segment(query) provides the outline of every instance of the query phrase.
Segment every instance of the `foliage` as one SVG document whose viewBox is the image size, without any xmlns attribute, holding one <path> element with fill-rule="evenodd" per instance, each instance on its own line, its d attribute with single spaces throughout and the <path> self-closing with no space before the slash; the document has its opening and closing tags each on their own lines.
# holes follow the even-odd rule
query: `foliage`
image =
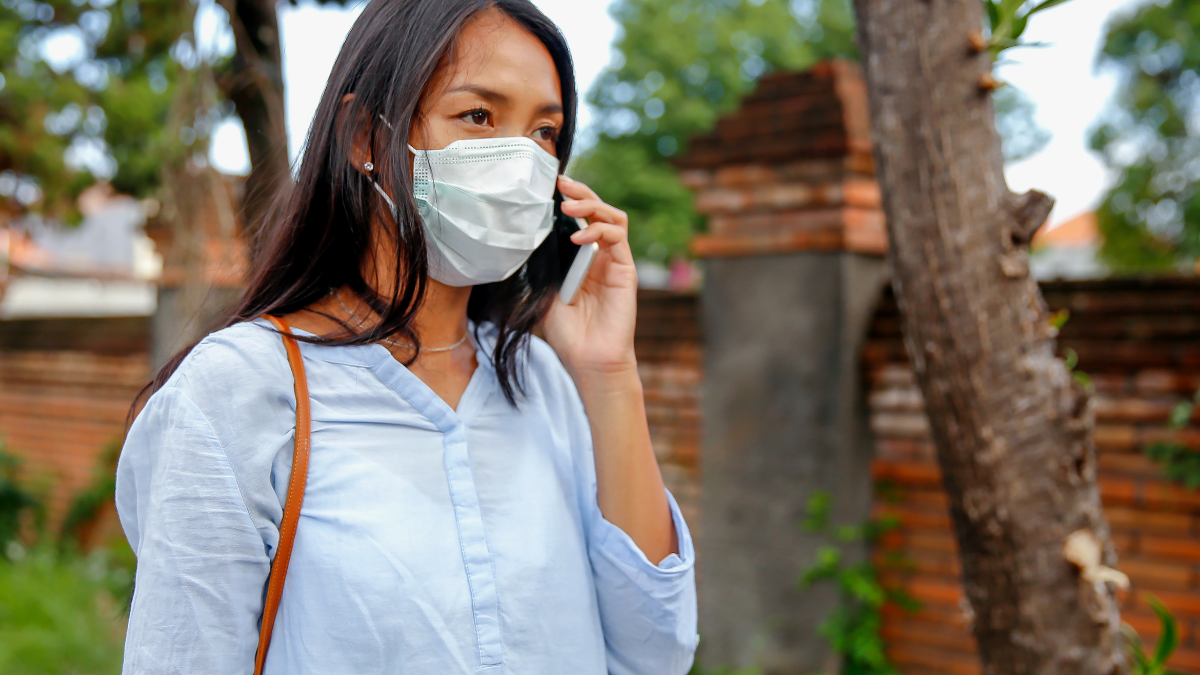
<svg viewBox="0 0 1200 675">
<path fill-rule="evenodd" d="M 12 675 L 55 673 L 101 674 L 119 672 L 121 668 L 123 627 L 118 602 L 110 592 L 112 573 L 104 556 L 98 555 L 83 558 L 60 555 L 51 548 L 43 547 L 14 556 L 15 560 L 0 563 L 0 641 L 0 672 Z"/>
<path fill-rule="evenodd" d="M 585 150 L 572 171 L 607 200 L 626 210 L 637 227 L 631 228 L 631 242 L 636 256 L 660 261 L 683 252 L 699 223 L 689 191 L 682 185 L 669 159 L 685 153 L 688 138 L 711 129 L 719 115 L 732 111 L 763 75 L 773 71 L 804 69 L 820 59 L 853 54 L 853 19 L 846 0 L 616 0 L 610 10 L 620 28 L 614 60 L 586 95 L 594 110 L 595 144 Z"/>
<path fill-rule="evenodd" d="M 33 210 L 68 220 L 76 218 L 72 198 L 97 179 L 110 180 L 118 190 L 140 196 L 149 194 L 157 184 L 158 159 L 164 147 L 181 142 L 164 136 L 163 129 L 177 74 L 199 60 L 191 32 L 193 4 L 166 0 L 0 0 L 0 170 L 0 204 L 15 212 Z"/>
<path fill-rule="evenodd" d="M 858 562 L 847 561 L 843 546 L 859 543 L 873 544 L 883 534 L 898 527 L 898 521 L 892 517 L 873 519 L 856 526 L 844 525 L 835 527 L 830 524 L 831 494 L 819 490 L 809 498 L 806 517 L 801 526 L 809 532 L 826 534 L 838 543 L 819 548 L 816 560 L 803 571 L 799 584 L 802 589 L 823 582 L 833 582 L 841 593 L 842 603 L 821 623 L 820 630 L 842 659 L 842 674 L 847 675 L 895 675 L 899 672 L 887 661 L 880 629 L 882 621 L 881 608 L 889 602 L 914 612 L 918 604 L 901 589 L 886 586 L 882 581 L 876 563 L 869 559 Z M 898 566 L 900 561 L 891 561 Z"/>
<path fill-rule="evenodd" d="M 1078 353 L 1072 347 L 1065 347 L 1063 356 L 1064 366 L 1069 373 L 1071 373 L 1073 379 L 1091 393 L 1092 383 L 1089 375 L 1082 371 L 1076 369 L 1079 361 Z"/>
<path fill-rule="evenodd" d="M 90 485 L 73 499 L 63 523 L 59 539 L 59 552 L 65 555 L 78 552 L 83 534 L 87 526 L 95 521 L 103 507 L 112 502 L 115 492 L 115 472 L 121 446 L 120 442 L 115 440 L 107 445 L 98 463 L 97 469 Z M 90 555 L 105 569 L 104 584 L 107 590 L 123 611 L 127 611 L 131 602 L 136 564 L 136 558 L 124 537 L 119 535 L 97 548 Z"/>
<path fill-rule="evenodd" d="M 1146 447 L 1145 452 L 1153 459 L 1163 465 L 1167 477 L 1182 484 L 1191 490 L 1200 487 L 1200 453 L 1175 440 L 1154 442 Z M 1169 413 L 1168 428 L 1176 432 L 1187 427 L 1200 400 L 1200 389 L 1190 398 L 1176 404 Z"/>
<path fill-rule="evenodd" d="M 23 512 L 37 507 L 37 501 L 27 487 L 23 486 L 13 470 L 15 460 L 0 452 L 0 461 L 6 468 L 0 472 L 0 522 L 8 530 L 0 534 L 3 551 L 0 555 L 0 652 L 0 672 L 14 675 L 52 673 L 100 674 L 120 672 L 124 624 L 122 616 L 132 594 L 134 555 L 122 538 L 83 557 L 72 547 L 54 546 L 44 540 L 28 549 L 15 536 Z"/>
<path fill-rule="evenodd" d="M 1099 254 L 1117 272 L 1168 271 L 1192 264 L 1200 255 L 1200 143 L 1200 40 L 1195 39 L 1200 27 L 1200 4 L 1190 0 L 1162 0 L 1141 5 L 1136 12 L 1110 23 L 1098 62 L 1116 70 L 1122 77 L 1113 104 L 1092 133 L 1092 144 L 1118 177 L 1097 211 L 1097 222 L 1105 240 Z"/>
<path fill-rule="evenodd" d="M 711 129 L 720 115 L 732 112 L 762 76 L 775 71 L 804 69 L 823 59 L 855 56 L 853 16 L 847 0 L 615 0 L 610 10 L 620 27 L 614 60 L 586 95 L 593 110 L 592 139 L 582 139 L 583 151 L 571 171 L 608 201 L 626 210 L 635 226 L 629 232 L 635 256 L 660 262 L 684 253 L 692 234 L 703 226 L 692 205 L 693 195 L 683 186 L 670 160 L 686 152 L 688 139 Z M 1033 121 L 1033 104 L 1017 90 L 1005 86 L 996 93 L 997 124 L 1004 139 L 1005 158 L 1011 161 L 1027 157 L 1045 146 L 1049 134 Z M 1025 20 L 1033 12 L 1020 5 Z M 1013 0 L 1002 0 L 1006 10 Z"/>
<path fill-rule="evenodd" d="M 1062 4 L 1068 0 L 983 0 L 989 34 L 987 46 L 994 59 L 1009 48 L 1024 46 L 1033 46 L 1037 43 L 1022 42 L 1021 37 L 1028 25 L 1028 21 L 1034 14 Z"/>
<path fill-rule="evenodd" d="M 1185 675 L 1179 672 L 1167 669 L 1166 663 L 1178 645 L 1178 631 L 1176 617 L 1156 598 L 1149 594 L 1144 594 L 1144 598 L 1158 617 L 1161 628 L 1161 634 L 1153 656 L 1148 655 L 1145 651 L 1140 638 L 1127 624 L 1123 626 L 1133 663 L 1131 675 Z"/>
<path fill-rule="evenodd" d="M 19 460 L 6 452 L 2 442 L 0 445 L 0 550 L 6 549 L 10 544 L 19 545 L 18 540 L 26 514 L 34 516 L 35 520 L 39 520 L 43 510 L 40 502 L 34 494 L 18 481 Z"/>
<path fill-rule="evenodd" d="M 78 540 L 84 527 L 95 519 L 102 507 L 112 500 L 115 493 L 115 470 L 121 447 L 120 442 L 114 440 L 106 446 L 100 458 L 91 485 L 75 496 L 64 519 L 61 531 L 61 539 L 65 541 Z"/>
</svg>

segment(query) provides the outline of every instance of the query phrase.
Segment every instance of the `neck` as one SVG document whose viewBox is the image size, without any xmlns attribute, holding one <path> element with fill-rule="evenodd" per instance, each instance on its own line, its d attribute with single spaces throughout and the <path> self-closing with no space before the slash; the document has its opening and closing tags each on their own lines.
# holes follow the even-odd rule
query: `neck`
<svg viewBox="0 0 1200 675">
<path fill-rule="evenodd" d="M 430 278 L 427 281 L 425 296 L 414 318 L 413 328 L 422 345 L 427 348 L 435 348 L 453 344 L 461 338 L 467 329 L 467 307 L 472 287 L 452 287 Z M 397 259 L 393 245 L 377 243 L 375 254 L 367 259 L 362 267 L 363 277 L 376 293 L 385 288 L 390 288 L 394 272 L 390 262 Z M 381 230 L 381 223 L 375 222 L 376 242 L 388 242 L 388 238 L 378 234 Z"/>
<path fill-rule="evenodd" d="M 424 301 L 418 309 L 415 317 L 414 328 L 423 345 L 430 347 L 438 347 L 452 344 L 461 338 L 467 328 L 467 307 L 472 287 L 454 287 L 429 279 Z"/>
</svg>

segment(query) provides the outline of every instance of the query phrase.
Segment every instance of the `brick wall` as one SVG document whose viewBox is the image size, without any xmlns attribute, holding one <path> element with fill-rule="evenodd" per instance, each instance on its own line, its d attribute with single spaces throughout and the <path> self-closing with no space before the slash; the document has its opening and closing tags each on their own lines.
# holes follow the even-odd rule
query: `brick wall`
<svg viewBox="0 0 1200 675">
<path fill-rule="evenodd" d="M 45 491 L 50 526 L 56 528 L 75 494 L 88 487 L 94 478 L 98 460 L 109 445 L 120 441 L 128 406 L 148 375 L 148 319 L 144 317 L 124 318 L 19 320 L 0 322 L 0 437 L 9 452 L 23 459 L 22 473 L 36 488 Z"/>
<path fill-rule="evenodd" d="M 74 495 L 91 484 L 101 454 L 109 444 L 120 440 L 129 403 L 148 378 L 149 317 L 128 318 L 25 320 L 0 322 L 0 437 L 11 452 L 24 459 L 23 472 L 46 491 L 52 526 L 57 525 Z M 640 295 L 636 344 L 655 450 L 661 462 L 665 478 L 690 522 L 698 522 L 698 479 L 700 347 L 695 295 L 643 290 Z"/>
<path fill-rule="evenodd" d="M 1068 308 L 1072 315 L 1060 334 L 1060 345 L 1077 351 L 1080 370 L 1089 374 L 1095 386 L 1101 492 L 1123 569 L 1136 587 L 1124 596 L 1123 618 L 1149 640 L 1156 639 L 1157 623 L 1137 595 L 1144 589 L 1160 597 L 1180 618 L 1182 645 L 1174 662 L 1176 668 L 1200 671 L 1200 495 L 1162 480 L 1160 469 L 1142 455 L 1143 445 L 1170 435 L 1165 425 L 1171 406 L 1200 387 L 1200 280 L 1053 282 L 1042 286 L 1051 309 Z M 876 510 L 898 515 L 903 526 L 884 540 L 879 553 L 899 553 L 911 563 L 912 572 L 900 580 L 923 607 L 913 616 L 889 608 L 883 625 L 892 657 L 905 675 L 931 673 L 972 674 L 980 671 L 961 606 L 957 556 L 921 399 L 901 345 L 899 319 L 893 299 L 885 297 L 874 319 L 862 360 L 876 442 L 875 478 L 896 501 L 880 501 Z M 0 433 L 11 449 L 28 458 L 28 470 L 54 479 L 51 507 L 61 514 L 73 492 L 89 484 L 99 452 L 120 435 L 127 405 L 147 374 L 145 318 L 19 322 L 0 322 Z M 696 295 L 645 291 L 640 293 L 636 345 L 653 441 L 665 478 L 697 534 L 703 529 L 699 503 L 701 339 Z M 1200 421 L 1179 438 L 1200 451 Z"/>
<path fill-rule="evenodd" d="M 1122 617 L 1148 641 L 1157 640 L 1157 621 L 1138 596 L 1145 590 L 1161 598 L 1179 617 L 1182 645 L 1172 663 L 1178 669 L 1200 673 L 1200 495 L 1162 479 L 1161 469 L 1142 454 L 1145 444 L 1173 436 L 1165 424 L 1171 406 L 1200 388 L 1200 279 L 1161 279 L 1043 283 L 1042 288 L 1051 309 L 1068 308 L 1071 316 L 1060 333 L 1060 348 L 1072 348 L 1079 356 L 1078 369 L 1088 374 L 1096 388 L 1096 432 L 1101 493 L 1123 569 L 1135 586 L 1123 596 Z M 899 553 L 912 572 L 892 578 L 923 604 L 915 615 L 888 607 L 883 628 L 891 656 L 904 675 L 944 674 L 969 675 L 981 672 L 961 603 L 957 554 L 921 397 L 901 343 L 899 315 L 890 294 L 883 299 L 873 321 L 862 361 L 876 445 L 875 478 L 881 489 L 876 512 L 897 515 L 903 526 L 884 539 L 877 554 Z M 693 529 L 700 532 L 703 518 L 698 512 L 700 349 L 697 298 L 692 295 L 641 293 L 636 347 L 645 387 L 651 430 L 666 480 L 682 504 Z M 1176 437 L 1200 451 L 1200 419 Z"/>
<path fill-rule="evenodd" d="M 697 300 L 696 295 L 644 290 L 639 292 L 638 319 L 635 341 L 640 373 L 644 386 L 648 418 L 652 439 L 664 478 L 690 525 L 699 523 L 699 489 L 698 462 L 700 435 L 699 404 L 701 372 L 701 347 Z M 692 534 L 699 535 L 697 527 Z"/>
<path fill-rule="evenodd" d="M 1096 432 L 1101 495 L 1123 571 L 1131 577 L 1133 588 L 1123 595 L 1122 617 L 1148 641 L 1157 640 L 1157 620 L 1139 597 L 1143 590 L 1158 596 L 1180 619 L 1181 645 L 1172 665 L 1185 671 L 1200 671 L 1200 494 L 1161 479 L 1161 470 L 1141 453 L 1146 444 L 1172 435 L 1165 424 L 1171 406 L 1200 387 L 1200 279 L 1160 280 L 1049 282 L 1042 287 L 1051 309 L 1069 308 L 1071 314 L 1059 337 L 1059 349 L 1072 348 L 1080 355 L 1078 369 L 1088 374 L 1096 388 Z M 895 578 L 923 605 L 914 616 L 890 609 L 883 626 L 892 659 L 904 674 L 944 673 L 967 675 L 981 672 L 961 603 L 957 554 L 921 398 L 901 343 L 899 318 L 894 301 L 888 296 L 875 317 L 863 359 L 877 453 L 873 472 L 895 503 L 879 499 L 876 511 L 896 515 L 903 526 L 885 538 L 877 554 L 899 553 L 911 566 L 911 573 Z M 1200 451 L 1199 425 L 1179 435 L 1181 441 Z"/>
</svg>

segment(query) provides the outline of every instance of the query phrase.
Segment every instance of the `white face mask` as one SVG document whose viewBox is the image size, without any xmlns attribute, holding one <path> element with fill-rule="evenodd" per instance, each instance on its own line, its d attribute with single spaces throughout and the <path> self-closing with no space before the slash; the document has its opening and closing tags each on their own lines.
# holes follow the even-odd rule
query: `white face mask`
<svg viewBox="0 0 1200 675">
<path fill-rule="evenodd" d="M 550 233 L 553 223 L 553 196 L 558 174 L 559 161 L 530 138 L 515 137 L 455 141 L 442 150 L 417 150 L 409 146 L 414 154 L 414 191 L 427 237 L 433 244 L 429 249 L 430 276 L 450 286 L 467 286 L 501 281 L 516 272 Z M 376 183 L 376 188 L 392 206 L 392 202 Z"/>
</svg>

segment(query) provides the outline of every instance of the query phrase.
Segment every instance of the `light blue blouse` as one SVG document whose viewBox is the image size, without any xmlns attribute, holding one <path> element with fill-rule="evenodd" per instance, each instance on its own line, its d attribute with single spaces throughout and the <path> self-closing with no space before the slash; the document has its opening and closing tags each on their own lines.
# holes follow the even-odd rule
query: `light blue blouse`
<svg viewBox="0 0 1200 675">
<path fill-rule="evenodd" d="M 484 329 L 476 370 L 455 411 L 381 346 L 331 347 L 301 343 L 311 394 L 312 446 L 307 489 L 265 671 L 272 674 L 548 675 L 552 673 L 676 675 L 688 672 L 697 642 L 693 543 L 673 497 L 668 496 L 681 550 L 656 564 L 599 512 L 589 424 L 574 385 L 549 345 L 535 338 L 522 370 L 526 393 L 514 409 L 503 396 L 487 354 L 495 336 Z M 252 673 L 269 564 L 275 550 L 291 466 L 296 396 L 281 339 L 261 321 L 236 325 L 208 336 L 193 350 L 162 390 L 153 395 L 131 428 L 117 468 L 116 508 L 139 563 L 126 641 L 124 673 Z"/>
</svg>

